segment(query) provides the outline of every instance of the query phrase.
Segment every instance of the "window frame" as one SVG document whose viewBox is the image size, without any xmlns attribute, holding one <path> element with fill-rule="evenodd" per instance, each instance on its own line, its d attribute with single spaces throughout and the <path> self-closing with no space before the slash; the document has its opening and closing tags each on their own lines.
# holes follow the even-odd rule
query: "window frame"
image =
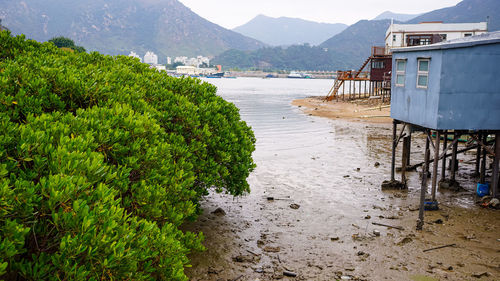
<svg viewBox="0 0 500 281">
<path fill-rule="evenodd" d="M 402 59 L 396 59 L 395 79 L 395 86 L 398 87 L 405 87 L 406 78 L 406 74 L 407 60 L 406 58 Z M 398 67 L 399 62 L 403 62 L 404 64 L 403 70 L 399 70 Z M 398 84 L 398 76 L 402 76 L 403 78 L 403 82 L 402 84 Z"/>
<path fill-rule="evenodd" d="M 427 89 L 429 85 L 429 80 L 430 62 L 431 62 L 430 58 L 417 58 L 417 72 L 416 83 L 416 87 L 422 89 Z M 424 70 L 426 71 L 420 69 L 420 63 L 426 61 L 427 63 L 427 70 Z M 419 82 L 419 78 L 425 76 L 426 78 L 426 85 L 420 85 Z"/>
</svg>

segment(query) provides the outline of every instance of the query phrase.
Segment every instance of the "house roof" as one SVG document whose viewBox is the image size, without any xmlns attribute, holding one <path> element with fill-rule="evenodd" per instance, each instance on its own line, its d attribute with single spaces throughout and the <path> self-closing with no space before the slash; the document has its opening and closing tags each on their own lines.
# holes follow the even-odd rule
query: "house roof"
<svg viewBox="0 0 500 281">
<path fill-rule="evenodd" d="M 386 36 L 392 33 L 424 32 L 438 33 L 441 32 L 457 32 L 480 31 L 487 31 L 488 22 L 468 23 L 453 23 L 431 22 L 425 22 L 417 24 L 393 24 L 388 28 L 386 32 Z"/>
<path fill-rule="evenodd" d="M 470 47 L 479 45 L 494 44 L 500 44 L 500 30 L 499 31 L 486 33 L 479 35 L 467 37 L 451 40 L 429 45 L 413 46 L 411 47 L 395 48 L 390 51 L 394 53 L 403 52 L 419 51 L 432 50 L 438 50 L 459 48 Z"/>
</svg>

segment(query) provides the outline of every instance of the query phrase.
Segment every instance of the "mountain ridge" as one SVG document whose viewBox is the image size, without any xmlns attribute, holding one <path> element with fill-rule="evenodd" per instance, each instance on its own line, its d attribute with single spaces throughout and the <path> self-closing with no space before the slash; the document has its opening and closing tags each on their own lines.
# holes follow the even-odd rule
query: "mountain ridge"
<svg viewBox="0 0 500 281">
<path fill-rule="evenodd" d="M 321 23 L 298 18 L 282 17 L 275 18 L 260 14 L 248 22 L 232 30 L 252 38 L 256 39 L 272 46 L 281 46 L 307 43 L 313 45 L 318 45 L 325 40 L 347 28 L 347 25 L 340 23 Z"/>
<path fill-rule="evenodd" d="M 423 14 L 410 14 L 396 13 L 389 11 L 385 11 L 374 18 L 371 20 L 376 20 L 391 19 L 399 21 L 407 21 L 419 16 Z"/>
<path fill-rule="evenodd" d="M 262 42 L 221 27 L 200 17 L 177 0 L 109 0 L 84 0 L 76 2 L 69 2 L 58 0 L 47 0 L 42 2 L 34 0 L 17 1 L 13 0 L 6 0 L 5 4 L 0 7 L 0 16 L 7 27 L 15 34 L 23 33 L 29 38 L 39 41 L 46 41 L 53 37 L 62 36 L 71 38 L 78 44 L 91 51 L 95 50 L 108 54 L 128 54 L 131 50 L 142 54 L 149 50 L 153 51 L 162 57 L 183 55 L 190 56 L 198 55 L 213 56 L 229 49 L 254 50 L 266 45 Z"/>
</svg>

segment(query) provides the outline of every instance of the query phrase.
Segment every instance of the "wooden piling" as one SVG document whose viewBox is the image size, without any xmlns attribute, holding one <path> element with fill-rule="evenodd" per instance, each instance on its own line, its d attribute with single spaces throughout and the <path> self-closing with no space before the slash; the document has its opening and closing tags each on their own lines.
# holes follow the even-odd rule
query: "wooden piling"
<svg viewBox="0 0 500 281">
<path fill-rule="evenodd" d="M 435 201 L 436 190 L 437 184 L 438 169 L 439 157 L 440 135 L 441 131 L 437 130 L 436 133 L 435 143 L 434 148 L 434 156 L 432 178 L 432 201 Z"/>
<path fill-rule="evenodd" d="M 481 184 L 485 184 L 486 163 L 487 159 L 487 153 L 486 149 L 482 149 L 482 158 L 480 172 L 480 182 Z M 487 135 L 486 133 L 482 135 L 483 143 L 486 144 L 487 140 Z"/>
<path fill-rule="evenodd" d="M 425 196 L 427 189 L 427 172 L 429 164 L 430 153 L 429 148 L 429 143 L 430 141 L 428 137 L 426 139 L 425 151 L 424 164 L 422 175 L 421 188 L 420 198 L 419 215 L 419 220 L 418 218 L 416 229 L 418 230 L 422 230 L 424 223 L 424 216 L 425 200 Z M 427 130 L 426 128 L 426 134 L 428 134 Z"/>
<path fill-rule="evenodd" d="M 397 135 L 396 137 L 397 131 L 397 121 L 395 120 L 393 120 L 393 132 L 392 145 L 392 149 L 391 168 L 391 181 L 394 181 L 395 179 L 395 163 L 396 145 L 396 141 Z"/>
<path fill-rule="evenodd" d="M 493 163 L 493 167 L 491 185 L 491 195 L 496 198 L 499 197 L 499 170 L 500 150 L 500 133 L 497 132 L 495 135 L 495 148 L 494 150 L 495 154 Z"/>
<path fill-rule="evenodd" d="M 446 153 L 445 153 L 442 159 L 441 165 L 441 180 L 444 180 L 446 177 Z M 443 150 L 445 152 L 447 148 L 448 132 L 446 129 L 444 132 Z"/>
<path fill-rule="evenodd" d="M 409 136 L 405 136 L 404 138 L 403 136 L 403 141 L 402 160 L 402 164 L 401 179 L 401 183 L 406 186 L 407 179 L 406 178 L 406 169 L 408 161 L 409 155 L 409 151 L 408 146 L 410 137 Z"/>
<path fill-rule="evenodd" d="M 411 150 L 412 134 L 412 129 L 411 124 L 408 124 L 409 139 L 407 145 L 408 146 L 407 149 L 408 156 L 407 159 L 407 166 L 410 166 L 411 156 Z"/>
<path fill-rule="evenodd" d="M 480 144 L 478 143 L 481 141 L 482 137 L 481 138 L 481 133 L 478 133 L 477 138 L 478 141 L 477 142 L 478 144 L 476 153 L 475 170 L 475 176 L 479 175 L 480 164 L 481 158 L 481 154 L 482 148 Z"/>
<path fill-rule="evenodd" d="M 454 181 L 455 181 L 456 176 L 457 164 L 457 157 L 458 141 L 455 141 L 457 139 L 460 137 L 460 132 L 459 134 L 456 130 L 454 133 L 454 143 L 452 150 L 452 154 L 451 173 L 451 180 Z"/>
</svg>

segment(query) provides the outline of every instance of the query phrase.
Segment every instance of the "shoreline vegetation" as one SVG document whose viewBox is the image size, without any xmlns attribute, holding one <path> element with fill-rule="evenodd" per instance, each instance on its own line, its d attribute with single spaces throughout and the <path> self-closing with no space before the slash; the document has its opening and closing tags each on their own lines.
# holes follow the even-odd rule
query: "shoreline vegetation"
<svg viewBox="0 0 500 281">
<path fill-rule="evenodd" d="M 57 48 L 54 44 L 26 40 L 24 34 L 14 37 L 7 31 L 0 31 L 0 203 L 0 280 L 189 280 L 183 271 L 191 264 L 187 254 L 203 250 L 203 234 L 184 231 L 180 228 L 184 222 L 196 219 L 200 211 L 198 202 L 213 189 L 236 197 L 250 192 L 247 178 L 255 167 L 252 157 L 256 140 L 252 130 L 240 117 L 238 108 L 217 95 L 215 86 L 197 79 L 169 77 L 127 56 L 109 56 L 96 53 L 75 52 Z"/>
<path fill-rule="evenodd" d="M 393 121 L 390 117 L 390 106 L 389 102 L 382 103 L 380 99 L 359 99 L 348 101 L 339 101 L 325 102 L 323 96 L 316 96 L 302 99 L 293 100 L 292 105 L 299 107 L 307 114 L 314 116 L 323 117 L 333 119 L 343 119 L 351 121 L 374 123 L 390 123 Z"/>
</svg>

